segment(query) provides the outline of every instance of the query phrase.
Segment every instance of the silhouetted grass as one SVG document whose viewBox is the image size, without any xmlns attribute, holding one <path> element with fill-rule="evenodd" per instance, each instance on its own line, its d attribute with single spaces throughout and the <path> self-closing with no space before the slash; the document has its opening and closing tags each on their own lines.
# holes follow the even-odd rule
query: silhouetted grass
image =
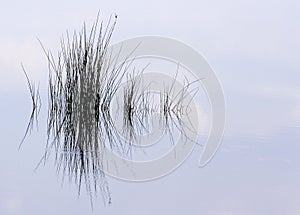
<svg viewBox="0 0 300 215">
<path fill-rule="evenodd" d="M 63 176 L 68 176 L 70 181 L 74 181 L 78 186 L 78 192 L 80 193 L 83 180 L 84 180 L 86 189 L 91 197 L 100 189 L 106 202 L 110 202 L 110 194 L 102 167 L 103 163 L 103 151 L 106 146 L 105 141 L 109 142 L 110 147 L 118 147 L 120 143 L 118 134 L 114 128 L 110 113 L 110 104 L 114 95 L 120 84 L 121 79 L 123 75 L 121 72 L 127 64 L 116 65 L 116 60 L 108 57 L 107 49 L 116 23 L 116 16 L 113 22 L 110 21 L 106 27 L 97 20 L 88 34 L 85 25 L 80 33 L 74 33 L 71 40 L 69 33 L 61 42 L 61 49 L 58 55 L 57 61 L 55 61 L 51 53 L 44 49 L 49 63 L 49 92 L 48 99 L 49 103 L 48 118 L 48 129 L 47 127 L 48 140 L 47 147 L 43 161 L 46 161 L 52 148 L 55 149 L 57 171 L 62 172 Z"/>
<path fill-rule="evenodd" d="M 39 92 L 39 88 L 36 88 L 34 83 L 30 81 L 28 76 L 22 64 L 21 66 L 23 71 L 26 77 L 27 82 L 31 98 L 32 102 L 32 110 L 27 127 L 24 135 L 19 145 L 19 149 L 20 149 L 26 137 L 31 131 L 32 130 L 34 121 L 36 121 L 37 126 L 38 124 L 38 117 L 40 110 L 41 105 L 41 101 Z"/>
<path fill-rule="evenodd" d="M 88 33 L 85 24 L 79 33 L 75 32 L 71 36 L 68 32 L 61 42 L 61 48 L 56 59 L 49 50 L 48 52 L 40 42 L 48 61 L 49 76 L 48 93 L 47 141 L 45 153 L 40 163 L 47 161 L 51 151 L 55 151 L 55 164 L 57 168 L 57 172 L 62 174 L 63 178 L 67 177 L 70 182 L 75 182 L 78 187 L 78 196 L 84 184 L 93 205 L 93 197 L 100 191 L 105 202 L 111 203 L 110 192 L 103 169 L 105 148 L 108 147 L 112 150 L 116 150 L 125 156 L 131 148 L 132 143 L 137 141 L 137 137 L 149 129 L 149 121 L 152 111 L 150 94 L 147 86 L 143 85 L 142 75 L 146 67 L 140 72 L 127 73 L 134 60 L 129 61 L 129 56 L 122 64 L 117 64 L 119 56 L 113 56 L 107 51 L 116 23 L 117 17 L 111 18 L 106 26 L 97 19 Z M 191 101 L 186 102 L 187 94 L 196 93 L 196 88 L 190 89 L 195 82 L 190 82 L 186 79 L 183 88 L 175 91 L 174 84 L 177 78 L 178 70 L 172 84 L 161 93 L 160 104 L 160 114 L 163 126 L 173 142 L 171 126 L 175 126 L 182 134 L 189 138 L 184 132 L 184 121 L 180 119 L 183 114 L 187 114 L 187 107 Z M 110 108 L 114 97 L 122 85 L 122 80 L 127 77 L 127 83 L 124 87 L 123 102 L 123 129 L 129 140 L 129 149 L 126 145 L 115 125 Z M 39 94 L 34 85 L 30 82 L 24 69 L 23 69 L 26 76 L 33 104 L 32 114 L 22 142 L 32 127 L 34 117 L 37 117 L 38 111 Z"/>
<path fill-rule="evenodd" d="M 180 89 L 175 89 L 175 83 L 177 80 L 179 69 L 179 64 L 177 70 L 170 87 L 166 85 L 164 90 L 160 95 L 160 114 L 162 126 L 165 128 L 165 132 L 170 138 L 171 143 L 174 143 L 173 132 L 175 127 L 186 140 L 190 140 L 194 142 L 195 140 L 191 139 L 185 132 L 188 131 L 193 133 L 197 133 L 197 129 L 192 126 L 191 120 L 189 117 L 189 110 L 190 104 L 197 93 L 198 92 L 198 88 L 197 84 L 199 80 L 196 80 L 191 82 L 185 77 L 183 85 Z"/>
<path fill-rule="evenodd" d="M 148 91 L 148 86 L 144 86 L 143 81 L 143 72 L 145 71 L 146 67 L 141 71 L 137 73 L 134 69 L 133 73 L 127 75 L 127 83 L 124 87 L 123 96 L 123 128 L 124 134 L 128 137 L 126 138 L 129 142 L 129 144 L 138 143 L 137 136 L 141 136 L 143 132 L 147 132 L 149 129 L 149 118 L 151 114 L 151 103 L 150 94 Z"/>
</svg>

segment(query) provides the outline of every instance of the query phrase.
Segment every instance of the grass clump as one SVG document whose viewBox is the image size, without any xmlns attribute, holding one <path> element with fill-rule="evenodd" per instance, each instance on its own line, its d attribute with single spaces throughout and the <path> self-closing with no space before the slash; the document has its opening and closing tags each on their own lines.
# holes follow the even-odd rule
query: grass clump
<svg viewBox="0 0 300 215">
<path fill-rule="evenodd" d="M 54 148 L 55 150 L 56 164 L 58 172 L 62 172 L 63 176 L 68 176 L 70 181 L 74 181 L 78 186 L 79 194 L 83 180 L 88 193 L 92 196 L 100 189 L 106 202 L 110 202 L 110 194 L 103 170 L 102 165 L 104 148 L 107 147 L 106 140 L 110 148 L 120 148 L 120 142 L 118 134 L 114 127 L 110 112 L 110 105 L 113 97 L 120 85 L 123 74 L 121 71 L 126 70 L 126 64 L 116 65 L 116 58 L 110 58 L 109 53 L 107 51 L 116 22 L 117 16 L 109 22 L 105 28 L 103 22 L 99 23 L 98 18 L 91 30 L 88 34 L 85 24 L 81 32 L 72 34 L 72 40 L 68 33 L 65 38 L 61 40 L 61 48 L 56 61 L 51 53 L 44 49 L 48 60 L 49 66 L 48 114 L 47 131 L 48 138 L 46 150 L 43 161 L 48 159 L 50 151 Z"/>
<path fill-rule="evenodd" d="M 117 129 L 111 113 L 112 102 L 118 90 L 123 86 L 123 131 L 127 136 L 130 151 L 132 143 L 137 142 L 137 137 L 149 129 L 149 121 L 153 110 L 149 86 L 144 86 L 142 78 L 145 68 L 140 72 L 127 73 L 133 61 L 128 61 L 129 57 L 124 62 L 117 64 L 119 56 L 111 56 L 108 49 L 117 20 L 116 16 L 111 18 L 106 26 L 97 19 L 89 32 L 84 24 L 81 32 L 74 32 L 71 37 L 69 33 L 61 40 L 61 47 L 56 58 L 41 45 L 47 57 L 49 73 L 48 94 L 47 141 L 45 153 L 40 163 L 46 162 L 50 155 L 51 151 L 55 151 L 55 161 L 57 172 L 62 174 L 63 179 L 67 177 L 71 182 L 75 182 L 78 187 L 78 195 L 84 185 L 91 198 L 91 203 L 93 207 L 93 198 L 100 191 L 105 202 L 111 204 L 111 197 L 109 188 L 103 168 L 104 162 L 104 154 L 106 147 L 124 154 L 128 154 L 128 149 L 125 145 L 120 133 Z M 173 83 L 160 94 L 160 116 L 162 120 L 162 127 L 170 135 L 173 143 L 171 124 L 184 134 L 182 115 L 188 115 L 187 108 L 190 102 L 186 100 L 191 93 L 196 93 L 195 89 L 189 90 L 194 82 L 185 81 L 184 86 L 179 90 L 175 90 L 174 86 L 177 76 L 177 70 Z M 32 113 L 22 143 L 33 125 L 33 121 L 37 118 L 40 97 L 38 91 L 25 73 L 28 83 L 33 105 Z M 127 84 L 123 85 L 122 80 L 127 77 Z"/>
</svg>

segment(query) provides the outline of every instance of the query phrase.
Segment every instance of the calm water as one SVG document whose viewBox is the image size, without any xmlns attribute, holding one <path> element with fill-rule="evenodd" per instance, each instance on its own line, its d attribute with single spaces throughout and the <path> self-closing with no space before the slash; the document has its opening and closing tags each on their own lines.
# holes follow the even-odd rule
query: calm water
<svg viewBox="0 0 300 215">
<path fill-rule="evenodd" d="M 198 145 L 189 158 L 173 173 L 160 179 L 143 183 L 127 182 L 108 177 L 108 182 L 111 190 L 112 202 L 111 206 L 104 206 L 101 196 L 94 200 L 93 214 L 161 214 L 256 215 L 300 215 L 300 73 L 299 54 L 300 46 L 298 24 L 296 20 L 298 4 L 292 1 L 280 4 L 269 1 L 262 3 L 245 4 L 241 2 L 232 2 L 232 7 L 216 2 L 217 7 L 211 3 L 202 6 L 195 3 L 187 6 L 189 12 L 181 11 L 182 5 L 175 3 L 170 7 L 184 15 L 180 22 L 175 12 L 170 12 L 169 17 L 159 14 L 155 17 L 143 9 L 139 2 L 134 2 L 138 14 L 145 17 L 144 26 L 125 10 L 127 6 L 115 3 L 107 6 L 109 10 L 119 9 L 121 15 L 119 27 L 116 31 L 116 41 L 138 35 L 151 34 L 161 34 L 166 36 L 175 37 L 191 45 L 204 55 L 216 73 L 223 87 L 226 101 L 226 126 L 222 144 L 212 161 L 202 169 L 197 166 L 202 147 Z M 31 2 L 24 8 L 36 10 L 30 15 L 22 11 L 15 11 L 14 5 L 8 5 L 9 11 L 14 11 L 19 14 L 14 17 L 7 12 L 0 15 L 1 25 L 7 26 L 7 31 L 0 35 L 1 50 L 0 61 L 0 129 L 1 140 L 0 171 L 0 214 L 92 214 L 89 196 L 84 190 L 78 199 L 76 185 L 65 182 L 62 187 L 61 175 L 57 175 L 52 159 L 36 171 L 33 170 L 43 154 L 45 145 L 46 112 L 42 110 L 38 133 L 35 129 L 27 139 L 19 152 L 18 145 L 24 133 L 31 110 L 31 103 L 25 80 L 19 65 L 22 60 L 33 80 L 40 81 L 40 87 L 43 98 L 43 108 L 47 108 L 47 68 L 46 61 L 35 38 L 38 34 L 52 50 L 56 50 L 59 38 L 66 28 L 80 28 L 82 20 L 93 19 L 97 10 L 89 7 L 99 8 L 97 1 L 87 8 L 79 3 L 72 3 L 72 11 L 82 7 L 84 12 L 76 19 L 67 18 L 64 13 L 50 5 L 58 14 L 58 18 L 49 19 L 50 11 Z M 50 32 L 49 26 L 56 24 L 57 20 L 64 20 Z M 174 28 L 173 20 L 177 20 L 182 29 L 178 30 L 178 24 Z M 161 3 L 161 8 L 167 10 L 169 6 Z M 208 16 L 210 25 L 202 20 Z M 62 11 L 67 11 L 67 6 L 62 4 Z M 198 32 L 192 35 L 183 32 Z M 218 36 L 219 32 L 223 32 L 225 36 Z M 27 22 L 29 30 L 23 27 Z M 188 23 L 192 23 L 194 27 L 189 27 Z M 126 22 L 132 23 L 130 28 Z M 43 21 L 37 22 L 38 17 Z"/>
</svg>

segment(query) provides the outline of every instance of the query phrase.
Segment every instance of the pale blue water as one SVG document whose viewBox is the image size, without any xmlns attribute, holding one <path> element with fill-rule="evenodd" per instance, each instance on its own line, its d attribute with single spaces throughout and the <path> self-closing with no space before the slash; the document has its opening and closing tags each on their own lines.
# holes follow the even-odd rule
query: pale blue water
<svg viewBox="0 0 300 215">
<path fill-rule="evenodd" d="M 45 112 L 41 112 L 39 132 L 33 131 L 19 152 L 17 149 L 27 124 L 31 109 L 31 103 L 26 84 L 20 65 L 21 60 L 33 79 L 40 82 L 41 92 L 44 96 L 42 108 L 46 108 L 46 93 L 47 63 L 36 39 L 36 35 L 51 49 L 55 51 L 58 47 L 60 35 L 67 29 L 79 29 L 84 19 L 91 24 L 99 8 L 104 18 L 113 12 L 118 12 L 120 17 L 115 33 L 114 42 L 140 35 L 160 35 L 172 37 L 189 44 L 204 55 L 213 68 L 223 86 L 226 102 L 226 128 L 221 146 L 212 161 L 205 168 L 198 168 L 197 164 L 202 148 L 198 146 L 184 164 L 173 173 L 161 179 L 144 183 L 126 182 L 109 178 L 112 197 L 112 205 L 104 206 L 101 197 L 95 200 L 93 214 L 152 214 L 265 215 L 300 215 L 300 72 L 299 54 L 300 46 L 298 19 L 299 3 L 292 1 L 254 1 L 250 2 L 240 1 L 200 3 L 174 2 L 170 4 L 153 1 L 144 3 L 137 1 L 131 1 L 124 3 L 116 1 L 106 3 L 95 1 L 88 3 L 69 1 L 62 3 L 54 1 L 40 5 L 32 1 L 17 4 L 8 3 L 0 9 L 0 24 L 1 28 L 0 41 L 0 132 L 1 139 L 0 172 L 0 214 L 92 214 L 88 195 L 84 191 L 78 199 L 76 186 L 66 182 L 63 187 L 51 160 L 43 167 L 34 172 L 35 167 L 43 153 L 45 145 Z"/>
</svg>

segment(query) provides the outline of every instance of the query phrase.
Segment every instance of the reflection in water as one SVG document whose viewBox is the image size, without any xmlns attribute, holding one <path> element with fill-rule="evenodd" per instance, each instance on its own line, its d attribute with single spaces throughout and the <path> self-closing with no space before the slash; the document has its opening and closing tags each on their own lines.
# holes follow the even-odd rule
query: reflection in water
<svg viewBox="0 0 300 215">
<path fill-rule="evenodd" d="M 123 129 L 123 133 L 130 144 L 133 142 L 137 142 L 137 136 L 143 135 L 143 132 L 149 132 L 149 123 L 150 119 L 149 119 L 151 111 L 151 95 L 152 94 L 148 93 L 147 87 L 143 87 L 143 81 L 141 73 L 134 73 L 132 74 L 128 74 L 127 79 L 128 84 L 123 87 Z"/>
<path fill-rule="evenodd" d="M 36 90 L 35 84 L 32 82 L 30 82 L 28 75 L 27 75 L 23 66 L 22 64 L 22 68 L 27 80 L 28 86 L 30 93 L 32 101 L 32 110 L 26 130 L 23 138 L 22 139 L 20 144 L 19 145 L 19 149 L 20 149 L 28 133 L 30 133 L 33 127 L 34 120 L 35 122 L 36 120 L 36 125 L 38 121 L 37 121 L 40 110 L 41 105 L 41 101 L 38 87 Z"/>
<path fill-rule="evenodd" d="M 151 94 L 148 90 L 148 86 L 144 86 L 141 78 L 144 71 L 128 73 L 132 61 L 127 60 L 119 65 L 116 64 L 118 56 L 111 56 L 107 50 L 116 22 L 116 18 L 105 27 L 97 20 L 88 35 L 85 25 L 80 33 L 73 33 L 72 38 L 67 34 L 66 39 L 62 39 L 61 48 L 56 61 L 51 53 L 44 49 L 49 65 L 48 118 L 47 133 L 48 137 L 46 150 L 41 162 L 46 162 L 52 150 L 55 150 L 55 162 L 58 172 L 62 173 L 63 178 L 67 177 L 77 185 L 79 195 L 83 184 L 88 192 L 92 203 L 93 196 L 100 191 L 106 203 L 111 203 L 111 197 L 103 166 L 104 152 L 106 147 L 124 156 L 130 156 L 132 143 L 138 142 L 137 136 L 149 130 L 149 122 L 153 108 Z M 173 84 L 160 93 L 160 106 L 159 110 L 162 126 L 173 142 L 172 135 L 175 129 L 188 138 L 183 127 L 187 127 L 181 119 L 181 115 L 188 115 L 188 104 L 192 101 L 185 101 L 186 98 L 194 99 L 186 95 L 197 93 L 197 88 L 191 89 L 194 82 L 185 81 L 183 87 L 179 91 L 175 90 Z M 116 128 L 110 111 L 113 98 L 119 88 L 123 88 L 124 96 L 121 106 L 123 110 L 123 130 L 130 144 L 126 144 L 120 133 Z M 33 103 L 33 112 L 26 133 L 32 125 L 33 116 L 36 112 L 37 103 L 39 96 L 32 85 L 28 81 Z M 121 83 L 124 77 L 127 81 L 125 86 Z M 177 77 L 177 73 L 173 81 L 175 82 Z"/>
</svg>

